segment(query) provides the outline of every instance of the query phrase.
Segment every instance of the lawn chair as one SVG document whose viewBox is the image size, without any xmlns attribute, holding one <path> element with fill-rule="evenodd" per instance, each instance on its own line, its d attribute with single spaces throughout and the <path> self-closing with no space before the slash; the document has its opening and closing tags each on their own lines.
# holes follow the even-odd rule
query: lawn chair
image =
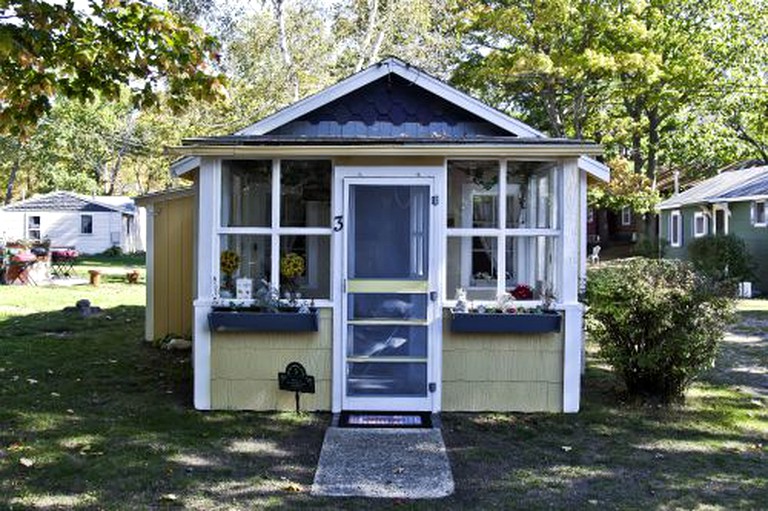
<svg viewBox="0 0 768 511">
<path fill-rule="evenodd" d="M 596 245 L 595 247 L 594 245 L 592 252 L 589 256 L 589 262 L 593 264 L 598 264 L 600 261 L 600 257 L 599 255 L 601 250 L 601 246 L 600 245 Z"/>
</svg>

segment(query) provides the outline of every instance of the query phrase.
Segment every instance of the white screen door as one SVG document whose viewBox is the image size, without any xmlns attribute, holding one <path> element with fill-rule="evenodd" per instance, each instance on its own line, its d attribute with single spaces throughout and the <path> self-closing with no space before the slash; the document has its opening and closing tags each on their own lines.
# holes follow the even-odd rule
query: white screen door
<svg viewBox="0 0 768 511">
<path fill-rule="evenodd" d="M 430 378 L 433 360 L 435 304 L 434 270 L 431 263 L 434 252 L 432 197 L 434 184 L 432 178 L 346 178 L 344 184 L 347 226 L 344 230 L 345 258 L 343 266 L 344 289 L 343 298 L 343 343 L 344 357 L 343 408 L 349 410 L 416 410 L 431 411 L 435 387 Z"/>
</svg>

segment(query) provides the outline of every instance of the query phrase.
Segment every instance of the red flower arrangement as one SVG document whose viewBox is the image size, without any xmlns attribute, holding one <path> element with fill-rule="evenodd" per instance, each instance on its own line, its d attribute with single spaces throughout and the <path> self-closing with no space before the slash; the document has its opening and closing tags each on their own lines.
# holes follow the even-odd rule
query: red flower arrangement
<svg viewBox="0 0 768 511">
<path fill-rule="evenodd" d="M 512 296 L 517 300 L 532 300 L 534 295 L 531 287 L 527 285 L 523 284 L 518 284 L 516 287 L 509 291 Z"/>
</svg>

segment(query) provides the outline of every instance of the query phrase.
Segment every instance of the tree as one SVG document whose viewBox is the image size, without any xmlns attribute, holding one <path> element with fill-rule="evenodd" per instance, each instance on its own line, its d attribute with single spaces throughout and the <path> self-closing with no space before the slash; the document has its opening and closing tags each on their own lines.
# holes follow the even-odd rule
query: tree
<svg viewBox="0 0 768 511">
<path fill-rule="evenodd" d="M 0 0 L 0 133 L 28 136 L 42 117 L 51 109 L 54 98 L 58 96 L 92 101 L 97 93 L 108 99 L 117 99 L 125 87 L 129 90 L 132 102 L 137 105 L 155 104 L 161 91 L 174 106 L 184 105 L 190 98 L 209 98 L 222 92 L 223 77 L 210 66 L 218 58 L 216 41 L 196 27 L 185 22 L 178 16 L 143 3 L 113 0 L 89 1 L 90 12 L 78 11 L 72 2 L 54 4 L 40 0 Z"/>
<path fill-rule="evenodd" d="M 543 126 L 551 135 L 589 138 L 605 144 L 608 158 L 622 157 L 631 161 L 634 172 L 648 177 L 648 186 L 653 186 L 659 165 L 679 164 L 673 149 L 681 147 L 674 139 L 711 116 L 718 117 L 717 106 L 744 87 L 743 77 L 751 72 L 765 80 L 768 12 L 765 0 L 751 2 L 744 0 L 609 0 L 598 2 L 588 0 L 476 0 L 458 2 L 465 12 L 458 26 L 467 48 L 453 79 L 459 85 L 477 93 L 502 108 L 521 115 L 534 125 Z M 740 58 L 752 46 L 763 49 L 751 51 L 750 71 L 741 71 Z M 612 201 L 615 207 L 630 204 L 634 199 Z M 744 122 L 756 131 L 759 123 L 752 119 Z M 733 141 L 735 128 L 729 131 Z"/>
<path fill-rule="evenodd" d="M 387 56 L 396 56 L 439 76 L 448 76 L 453 53 L 458 49 L 458 40 L 450 35 L 449 29 L 453 15 L 449 8 L 449 0 L 349 0 L 335 5 L 333 16 L 333 30 L 340 49 L 338 60 L 338 75 L 345 76 L 377 62 Z"/>
</svg>

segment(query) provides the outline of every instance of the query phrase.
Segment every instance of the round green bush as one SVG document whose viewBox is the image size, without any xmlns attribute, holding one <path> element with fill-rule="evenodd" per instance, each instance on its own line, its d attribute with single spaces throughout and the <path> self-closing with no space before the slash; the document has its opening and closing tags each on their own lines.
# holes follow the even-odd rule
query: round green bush
<svg viewBox="0 0 768 511">
<path fill-rule="evenodd" d="M 751 255 L 744 241 L 736 236 L 730 235 L 712 235 L 694 239 L 689 244 L 687 250 L 689 259 L 697 271 L 714 280 L 728 283 L 732 286 L 740 282 L 751 280 L 753 276 Z"/>
<path fill-rule="evenodd" d="M 733 319 L 734 301 L 722 292 L 719 284 L 696 272 L 690 264 L 675 260 L 653 260 L 638 257 L 591 271 L 587 283 L 587 329 L 591 339 L 599 345 L 601 355 L 623 380 L 630 396 L 664 403 L 681 399 L 685 390 L 702 371 L 712 365 L 726 327 Z"/>
</svg>

